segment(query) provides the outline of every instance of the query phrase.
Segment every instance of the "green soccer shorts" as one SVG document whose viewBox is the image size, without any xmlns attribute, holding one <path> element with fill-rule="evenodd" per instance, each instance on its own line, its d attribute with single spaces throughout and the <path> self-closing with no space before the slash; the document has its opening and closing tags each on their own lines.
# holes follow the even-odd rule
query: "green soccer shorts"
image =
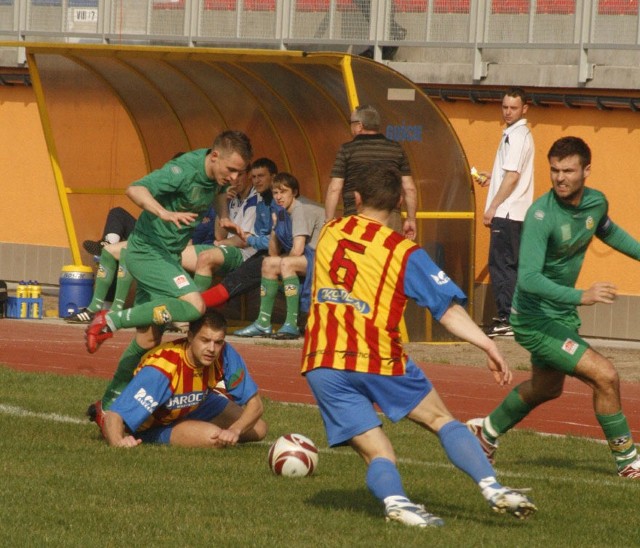
<svg viewBox="0 0 640 548">
<path fill-rule="evenodd" d="M 142 304 L 167 297 L 179 298 L 187 294 L 199 291 L 191 277 L 181 266 L 180 257 L 154 249 L 138 250 L 128 249 L 126 261 L 128 270 L 137 282 L 136 288 L 135 305 Z"/>
<path fill-rule="evenodd" d="M 560 371 L 572 376 L 579 361 L 585 352 L 591 346 L 577 334 L 581 323 L 576 313 L 566 318 L 541 318 L 512 314 L 509 319 L 514 331 L 516 342 L 531 353 L 531 364 L 543 368 L 549 368 Z"/>
<path fill-rule="evenodd" d="M 214 248 L 219 250 L 223 254 L 224 261 L 221 267 L 216 271 L 215 275 L 223 277 L 227 274 L 237 269 L 244 261 L 242 253 L 239 248 L 232 246 L 219 246 L 203 244 L 198 244 L 193 246 L 198 257 L 203 252 Z"/>
</svg>

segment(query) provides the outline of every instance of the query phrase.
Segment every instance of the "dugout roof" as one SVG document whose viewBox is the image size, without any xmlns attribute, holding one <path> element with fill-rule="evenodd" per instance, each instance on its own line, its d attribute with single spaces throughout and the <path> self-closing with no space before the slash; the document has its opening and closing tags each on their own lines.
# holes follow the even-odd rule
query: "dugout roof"
<svg viewBox="0 0 640 548">
<path fill-rule="evenodd" d="M 465 155 L 454 131 L 442 113 L 417 86 L 382 63 L 342 53 L 310 53 L 290 51 L 81 44 L 21 43 L 25 48 L 75 263 L 82 264 L 78 243 L 87 225 L 93 235 L 100 232 L 109 207 L 128 202 L 121 194 L 130 182 L 167 162 L 176 152 L 210 146 L 215 135 L 225 129 L 241 129 L 251 137 L 256 157 L 267 156 L 275 160 L 281 170 L 291 171 L 300 181 L 305 195 L 322 202 L 338 145 L 350 139 L 349 112 L 359 104 L 371 103 L 381 111 L 385 135 L 401 142 L 408 154 L 419 195 L 419 241 L 469 295 L 473 295 L 474 197 Z M 408 325 L 412 339 L 424 340 L 419 334 L 431 329 L 419 314 Z"/>
</svg>

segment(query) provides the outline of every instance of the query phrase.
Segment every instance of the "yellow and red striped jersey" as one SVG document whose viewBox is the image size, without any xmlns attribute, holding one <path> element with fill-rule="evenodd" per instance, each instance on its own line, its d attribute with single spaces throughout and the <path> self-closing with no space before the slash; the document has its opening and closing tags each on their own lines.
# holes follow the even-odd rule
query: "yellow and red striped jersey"
<svg viewBox="0 0 640 548">
<path fill-rule="evenodd" d="M 404 278 L 408 260 L 412 253 L 420 248 L 413 242 L 374 220 L 358 215 L 335 220 L 325 225 L 316 249 L 311 307 L 305 336 L 302 373 L 321 367 L 325 367 L 386 375 L 404 375 L 407 357 L 402 348 L 399 326 L 407 300 L 404 289 Z"/>
<path fill-rule="evenodd" d="M 161 424 L 169 424 L 185 416 L 198 407 L 207 391 L 214 388 L 218 382 L 223 379 L 223 371 L 221 361 L 222 354 L 210 367 L 197 367 L 189 360 L 187 352 L 187 339 L 180 339 L 176 341 L 164 343 L 145 354 L 135 371 L 134 376 L 144 367 L 151 367 L 159 371 L 167 378 L 172 397 L 166 404 L 158 407 L 139 430 L 143 430 L 151 426 Z M 185 401 L 171 401 L 180 397 Z"/>
<path fill-rule="evenodd" d="M 196 410 L 215 388 L 220 391 L 218 384 L 223 383 L 225 394 L 239 405 L 244 405 L 258 392 L 258 388 L 251 377 L 243 359 L 229 343 L 224 344 L 216 361 L 209 366 L 198 367 L 190 360 L 187 348 L 187 339 L 180 339 L 162 344 L 146 353 L 142 358 L 133 378 L 109 409 L 120 414 L 128 428 L 133 432 L 141 431 L 153 426 L 166 425 L 182 418 Z"/>
</svg>

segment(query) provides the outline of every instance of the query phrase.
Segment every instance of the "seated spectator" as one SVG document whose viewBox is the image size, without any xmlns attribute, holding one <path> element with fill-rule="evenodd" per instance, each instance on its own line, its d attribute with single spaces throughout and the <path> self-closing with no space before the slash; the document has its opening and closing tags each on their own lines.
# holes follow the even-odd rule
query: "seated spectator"
<svg viewBox="0 0 640 548">
<path fill-rule="evenodd" d="M 264 258 L 262 265 L 261 295 L 260 312 L 257 320 L 249 326 L 234 332 L 234 335 L 242 337 L 259 337 L 272 336 L 271 316 L 279 286 L 278 277 L 282 277 L 287 311 L 285 322 L 273 338 L 282 339 L 296 339 L 301 335 L 297 325 L 301 294 L 308 294 L 310 278 L 309 273 L 312 269 L 316 243 L 324 222 L 324 209 L 321 205 L 299 200 L 299 184 L 296 178 L 288 173 L 280 173 L 275 177 L 272 191 L 274 200 L 279 207 L 274 215 L 275 219 L 274 229 L 270 239 L 268 256 Z M 304 276 L 306 284 L 301 288 L 299 276 Z"/>
<path fill-rule="evenodd" d="M 253 185 L 260 197 L 256 209 L 256 218 L 252 232 L 244 232 L 238 227 L 235 231 L 238 236 L 246 241 L 248 245 L 255 249 L 256 253 L 241 264 L 238 268 L 224 276 L 221 282 L 201 293 L 207 307 L 214 307 L 221 306 L 234 297 L 252 290 L 260 286 L 261 278 L 261 265 L 268 251 L 270 238 L 273 226 L 272 215 L 272 188 L 273 180 L 277 173 L 277 165 L 268 158 L 260 158 L 251 163 L 250 174 Z"/>
<path fill-rule="evenodd" d="M 212 245 L 215 239 L 214 230 L 216 215 L 215 209 L 212 205 L 207 212 L 199 225 L 195 228 L 190 242 L 195 245 Z"/>
<path fill-rule="evenodd" d="M 131 381 L 106 412 L 100 416 L 99 425 L 108 445 L 122 447 L 134 447 L 142 443 L 153 443 L 192 447 L 221 448 L 239 443 L 259 441 L 265 438 L 268 426 L 262 418 L 263 406 L 257 386 L 251 377 L 243 359 L 231 345 L 225 342 L 226 320 L 218 311 L 209 310 L 200 318 L 189 323 L 188 337 L 162 344 L 146 353 L 137 368 Z M 224 383 L 227 396 L 220 393 L 216 388 L 220 382 Z M 140 393 L 146 394 L 143 400 L 139 397 Z"/>
<path fill-rule="evenodd" d="M 238 175 L 227 191 L 229 218 L 220 219 L 216 227 L 216 238 L 212 245 L 190 245 L 183 251 L 182 262 L 185 269 L 191 272 L 195 272 L 194 280 L 199 287 L 210 288 L 214 273 L 224 275 L 235 270 L 256 253 L 255 249 L 247 244 L 246 240 L 237 235 L 237 231 L 252 232 L 256 219 L 256 210 L 260 197 L 251 182 L 248 170 Z"/>
<path fill-rule="evenodd" d="M 137 219 L 126 210 L 120 207 L 115 207 L 109 210 L 104 227 L 101 241 L 87 240 L 83 241 L 83 248 L 89 253 L 95 257 L 100 257 L 103 247 L 109 244 L 114 244 L 122 241 L 126 241 L 133 230 Z"/>
</svg>

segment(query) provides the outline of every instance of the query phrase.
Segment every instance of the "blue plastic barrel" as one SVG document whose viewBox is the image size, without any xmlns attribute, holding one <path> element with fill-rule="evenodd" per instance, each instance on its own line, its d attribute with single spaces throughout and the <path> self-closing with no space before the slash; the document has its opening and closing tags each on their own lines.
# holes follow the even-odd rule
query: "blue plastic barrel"
<svg viewBox="0 0 640 548">
<path fill-rule="evenodd" d="M 82 265 L 68 265 L 63 266 L 59 281 L 59 302 L 58 311 L 61 318 L 67 317 L 88 306 L 91 301 L 93 292 L 93 271 L 90 267 Z"/>
</svg>

